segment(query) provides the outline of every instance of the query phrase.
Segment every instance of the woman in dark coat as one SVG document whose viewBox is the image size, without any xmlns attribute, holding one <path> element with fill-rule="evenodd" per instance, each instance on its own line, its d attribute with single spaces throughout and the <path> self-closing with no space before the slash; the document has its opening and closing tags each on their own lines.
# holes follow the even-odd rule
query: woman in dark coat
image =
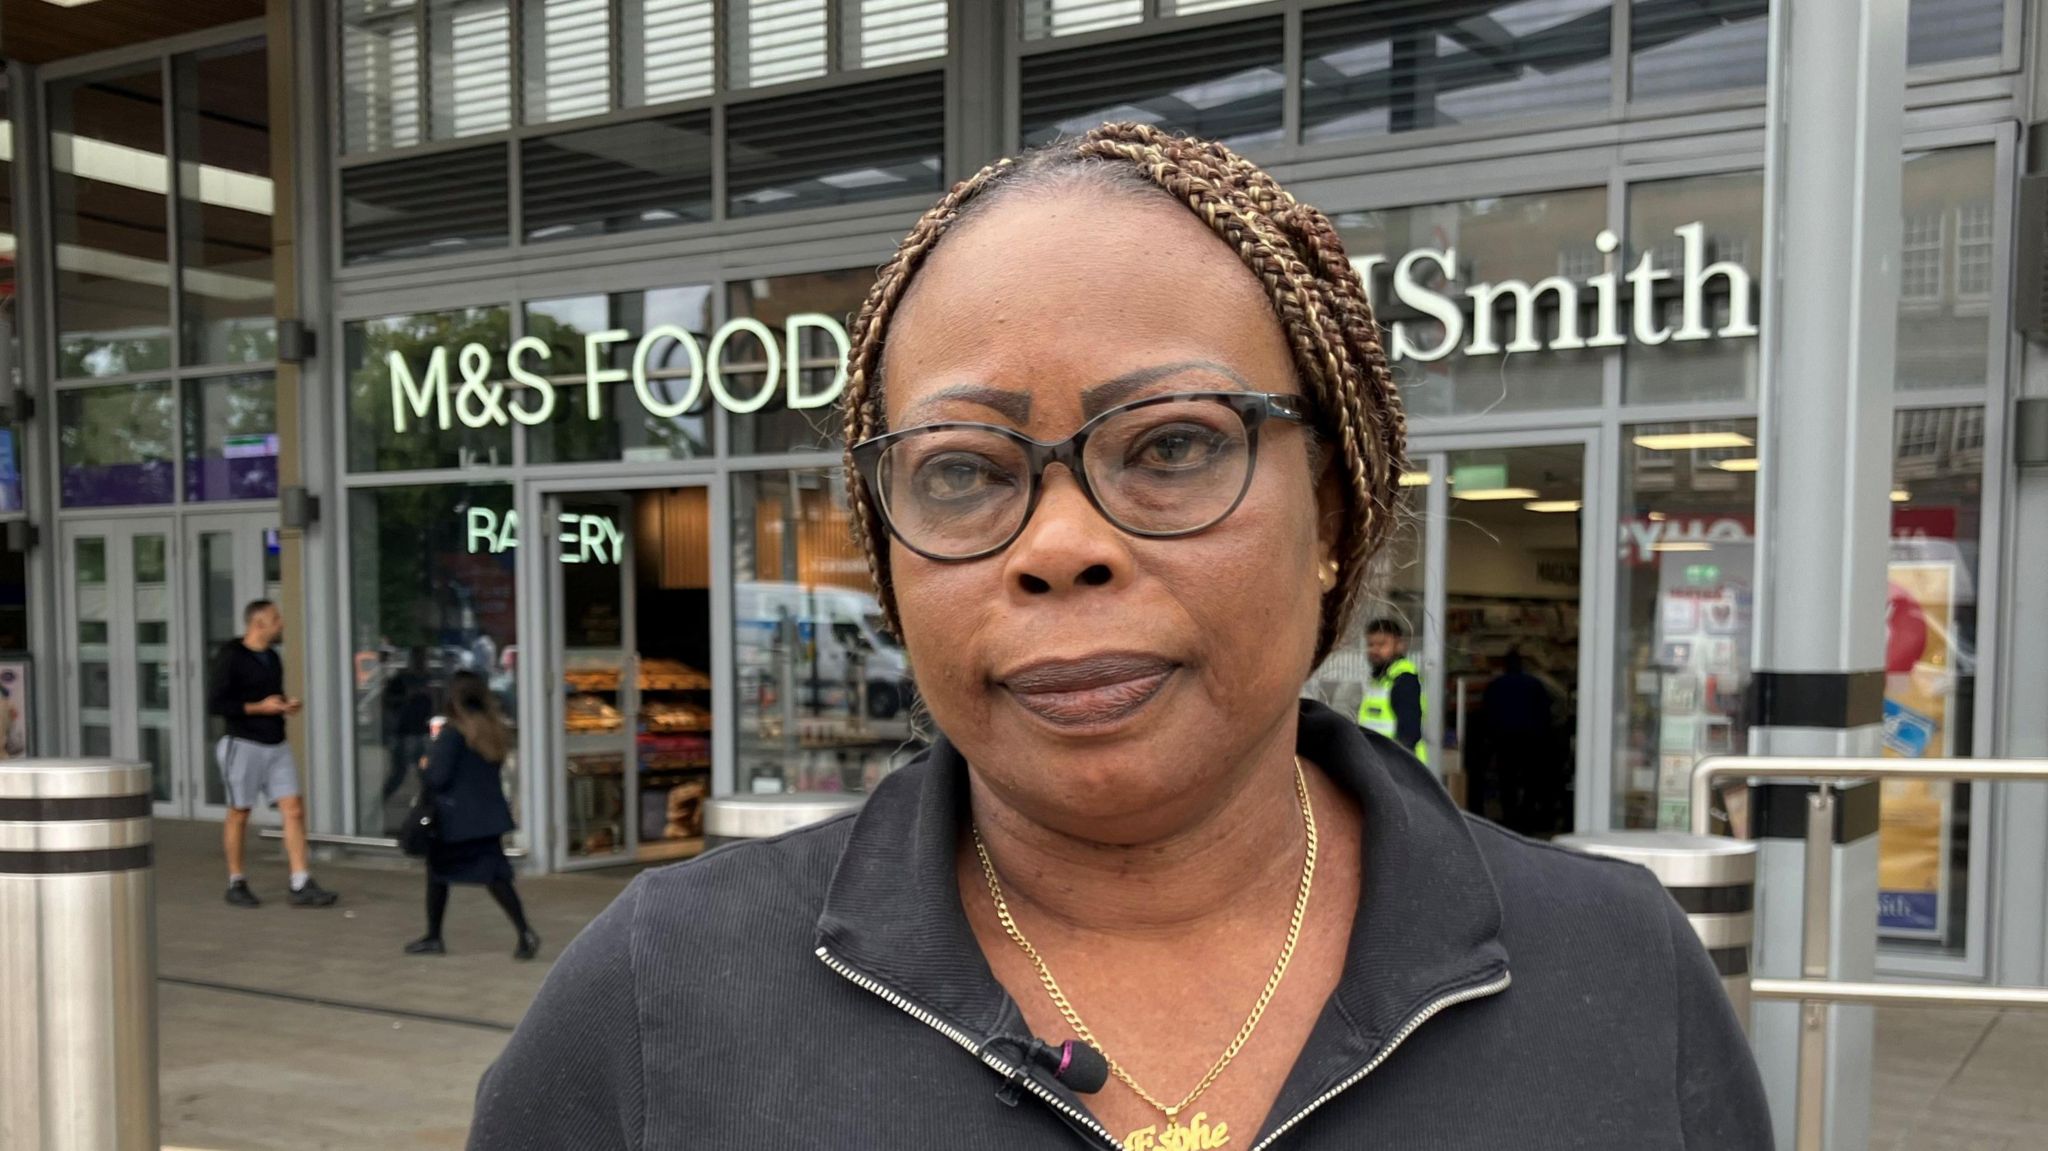
<svg viewBox="0 0 2048 1151">
<path fill-rule="evenodd" d="M 484 884 L 519 932 L 514 959 L 529 960 L 536 956 L 541 941 L 527 921 L 513 883 L 513 873 L 500 839 L 516 827 L 499 780 L 503 763 L 514 740 L 483 678 L 467 670 L 453 675 L 448 692 L 446 725 L 433 743 L 424 770 L 423 788 L 433 801 L 437 827 L 435 841 L 428 855 L 427 934 L 404 947 L 408 955 L 444 955 L 442 926 L 451 884 Z"/>
</svg>

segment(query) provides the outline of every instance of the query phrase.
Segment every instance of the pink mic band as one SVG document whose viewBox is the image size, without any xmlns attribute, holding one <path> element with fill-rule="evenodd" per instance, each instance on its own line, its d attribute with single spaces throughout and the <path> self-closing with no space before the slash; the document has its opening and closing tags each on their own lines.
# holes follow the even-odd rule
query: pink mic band
<svg viewBox="0 0 2048 1151">
<path fill-rule="evenodd" d="M 1063 1078 L 1067 1071 L 1071 1062 L 1073 1049 L 1073 1040 L 1063 1042 L 1061 1050 L 1061 1059 L 1058 1067 L 1055 1072 L 1055 1078 Z"/>
</svg>

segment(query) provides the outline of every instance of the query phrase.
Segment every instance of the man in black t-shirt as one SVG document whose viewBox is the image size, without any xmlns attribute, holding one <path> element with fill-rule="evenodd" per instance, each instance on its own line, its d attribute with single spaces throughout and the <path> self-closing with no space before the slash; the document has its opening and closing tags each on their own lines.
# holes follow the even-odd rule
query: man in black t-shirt
<svg viewBox="0 0 2048 1151">
<path fill-rule="evenodd" d="M 300 713 L 301 701 L 284 695 L 282 662 L 274 649 L 284 633 L 281 613 L 274 602 L 257 599 L 245 608 L 245 634 L 223 646 L 214 668 L 208 711 L 226 721 L 226 735 L 216 744 L 216 757 L 223 777 L 229 808 L 223 835 L 229 882 L 225 900 L 236 907 L 255 908 L 261 903 L 249 888 L 243 871 L 245 835 L 251 811 L 265 797 L 282 813 L 291 874 L 290 904 L 297 907 L 329 907 L 338 898 L 311 880 L 303 802 L 296 768 L 286 737 L 285 718 Z"/>
</svg>

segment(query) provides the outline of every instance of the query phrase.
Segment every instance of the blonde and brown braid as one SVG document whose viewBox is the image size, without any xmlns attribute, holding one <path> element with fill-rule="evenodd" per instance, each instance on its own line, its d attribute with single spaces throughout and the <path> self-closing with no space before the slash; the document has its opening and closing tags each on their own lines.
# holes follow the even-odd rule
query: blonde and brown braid
<svg viewBox="0 0 2048 1151">
<path fill-rule="evenodd" d="M 844 407 L 845 442 L 850 447 L 885 431 L 880 369 L 887 328 L 919 266 L 959 219 L 1013 189 L 1058 178 L 1059 173 L 1101 174 L 1110 185 L 1156 188 L 1186 206 L 1234 251 L 1261 283 L 1282 327 L 1320 439 L 1335 447 L 1346 511 L 1336 552 L 1340 570 L 1336 590 L 1325 597 L 1316 657 L 1318 664 L 1345 633 L 1363 592 L 1370 560 L 1395 529 L 1399 478 L 1405 467 L 1405 417 L 1364 288 L 1329 220 L 1315 208 L 1298 202 L 1264 171 L 1217 142 L 1172 135 L 1148 124 L 1112 123 L 1013 160 L 999 161 L 957 185 L 922 217 L 883 267 L 855 323 Z M 867 557 L 887 624 L 898 631 L 885 524 L 849 457 L 847 475 L 855 538 Z"/>
</svg>

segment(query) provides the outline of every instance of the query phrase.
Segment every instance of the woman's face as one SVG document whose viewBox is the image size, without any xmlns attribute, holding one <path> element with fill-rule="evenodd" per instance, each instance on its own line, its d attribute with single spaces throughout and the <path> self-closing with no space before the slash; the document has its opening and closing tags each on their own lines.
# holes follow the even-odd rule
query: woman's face
<svg viewBox="0 0 2048 1151">
<path fill-rule="evenodd" d="M 979 781 L 1033 821 L 1090 839 L 1135 842 L 1170 833 L 1208 814 L 1259 757 L 1291 746 L 1296 700 L 1313 658 L 1320 616 L 1318 565 L 1331 555 L 1339 498 L 1335 482 L 1310 475 L 1307 427 L 1276 420 L 1260 428 L 1256 472 L 1238 509 L 1206 532 L 1177 539 L 1138 539 L 1103 519 L 1062 465 L 1048 468 L 1036 512 L 1009 548 L 977 561 L 938 563 L 889 540 L 898 611 L 921 691 L 937 723 L 974 766 Z M 1170 200 L 1085 190 L 1029 191 L 994 205 L 947 236 L 917 275 L 889 330 L 882 369 L 890 430 L 955 420 L 998 424 L 1046 441 L 1065 439 L 1104 407 L 1171 391 L 1238 390 L 1300 394 L 1285 337 L 1255 277 L 1197 218 Z"/>
</svg>

